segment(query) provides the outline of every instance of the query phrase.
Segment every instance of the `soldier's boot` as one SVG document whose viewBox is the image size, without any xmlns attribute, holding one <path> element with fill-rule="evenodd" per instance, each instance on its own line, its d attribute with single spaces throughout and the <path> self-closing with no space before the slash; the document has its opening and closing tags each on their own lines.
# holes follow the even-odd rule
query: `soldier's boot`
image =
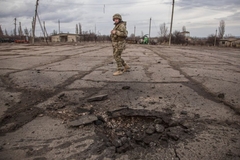
<svg viewBox="0 0 240 160">
<path fill-rule="evenodd" d="M 125 72 L 132 67 L 128 66 L 130 65 L 125 64 L 123 72 Z"/>
<path fill-rule="evenodd" d="M 112 74 L 115 76 L 122 75 L 124 73 L 120 70 L 117 71 Z"/>
</svg>

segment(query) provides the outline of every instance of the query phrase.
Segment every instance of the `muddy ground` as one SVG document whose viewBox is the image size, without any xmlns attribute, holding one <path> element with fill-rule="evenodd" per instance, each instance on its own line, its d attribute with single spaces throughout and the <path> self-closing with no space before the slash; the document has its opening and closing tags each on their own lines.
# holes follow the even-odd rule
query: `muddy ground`
<svg viewBox="0 0 240 160">
<path fill-rule="evenodd" d="M 183 160 L 196 159 L 236 160 L 240 159 L 240 50 L 232 48 L 174 46 L 128 45 L 122 56 L 132 68 L 120 76 L 112 76 L 117 64 L 113 61 L 111 43 L 80 43 L 75 44 L 30 45 L 24 44 L 0 44 L 0 159 L 31 159 L 35 160 L 56 159 L 102 159 L 107 160 L 116 159 L 120 160 L 133 159 L 150 159 Z"/>
</svg>

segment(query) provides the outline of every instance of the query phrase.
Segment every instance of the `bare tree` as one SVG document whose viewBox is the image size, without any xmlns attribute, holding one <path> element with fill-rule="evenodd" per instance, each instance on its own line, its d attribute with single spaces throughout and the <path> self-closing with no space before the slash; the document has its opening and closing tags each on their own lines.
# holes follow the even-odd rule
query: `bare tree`
<svg viewBox="0 0 240 160">
<path fill-rule="evenodd" d="M 216 35 L 212 34 L 208 36 L 207 39 L 206 43 L 207 45 L 214 46 L 215 42 L 215 36 Z M 220 44 L 219 43 L 219 38 L 216 38 L 216 45 Z"/>
<path fill-rule="evenodd" d="M 184 25 L 182 28 L 182 32 L 186 32 L 186 27 Z"/>
<path fill-rule="evenodd" d="M 0 24 L 0 36 L 3 36 L 3 32 Z"/>
<path fill-rule="evenodd" d="M 23 35 L 22 27 L 21 26 L 21 22 L 19 22 L 18 35 L 21 36 Z"/>
<path fill-rule="evenodd" d="M 78 27 L 77 23 L 76 26 L 76 34 L 79 34 Z"/>
<path fill-rule="evenodd" d="M 27 36 L 29 36 L 29 29 L 28 31 L 27 26 L 24 30 L 24 34 Z"/>
<path fill-rule="evenodd" d="M 164 22 L 161 26 L 160 24 L 160 33 L 161 37 L 166 37 L 167 36 L 168 28 Z"/>
<path fill-rule="evenodd" d="M 79 24 L 79 33 L 81 36 L 82 32 L 82 27 L 80 23 Z"/>
<path fill-rule="evenodd" d="M 135 36 L 136 35 L 132 34 L 131 33 L 130 38 L 134 38 Z"/>
<path fill-rule="evenodd" d="M 228 34 L 223 37 L 225 38 L 237 38 L 231 34 Z"/>
<path fill-rule="evenodd" d="M 222 39 L 225 33 L 225 21 L 223 20 L 221 20 L 219 26 L 219 38 L 221 38 Z"/>
<path fill-rule="evenodd" d="M 52 35 L 57 35 L 57 31 L 55 30 L 53 30 Z"/>
<path fill-rule="evenodd" d="M 5 28 L 5 36 L 9 36 L 8 33 L 8 32 Z"/>
<path fill-rule="evenodd" d="M 170 36 L 172 36 L 171 39 L 172 39 L 172 43 L 177 44 L 182 44 L 186 43 L 185 36 L 182 35 L 181 32 L 176 30 L 177 31 L 173 31 L 175 32 Z"/>
</svg>

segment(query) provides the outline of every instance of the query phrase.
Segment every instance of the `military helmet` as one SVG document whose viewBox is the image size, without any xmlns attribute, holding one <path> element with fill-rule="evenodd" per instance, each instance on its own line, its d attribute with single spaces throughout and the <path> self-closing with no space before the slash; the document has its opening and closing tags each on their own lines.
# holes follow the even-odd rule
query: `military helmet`
<svg viewBox="0 0 240 160">
<path fill-rule="evenodd" d="M 113 22 L 114 20 L 115 19 L 119 19 L 121 22 L 122 18 L 121 15 L 117 13 L 118 14 L 114 14 L 113 17 Z"/>
</svg>

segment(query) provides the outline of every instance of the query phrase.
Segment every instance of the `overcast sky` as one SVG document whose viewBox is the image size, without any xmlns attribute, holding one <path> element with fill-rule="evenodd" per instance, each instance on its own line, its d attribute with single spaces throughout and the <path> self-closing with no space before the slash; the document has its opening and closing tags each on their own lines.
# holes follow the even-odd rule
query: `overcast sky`
<svg viewBox="0 0 240 160">
<path fill-rule="evenodd" d="M 51 34 L 54 30 L 58 31 L 58 20 L 60 20 L 60 31 L 66 33 L 75 33 L 76 28 L 76 24 L 81 23 L 83 31 L 89 31 L 104 35 L 109 35 L 110 31 L 113 27 L 113 23 L 112 18 L 113 14 L 118 13 L 122 15 L 124 21 L 127 21 L 127 26 L 129 37 L 134 31 L 134 26 L 136 26 L 136 35 L 147 34 L 149 33 L 149 23 L 151 17 L 151 36 L 158 36 L 160 31 L 159 26 L 164 23 L 170 28 L 172 5 L 172 0 L 120 0 L 101 0 L 103 1 L 95 0 L 39 0 L 38 11 L 41 21 L 45 21 L 46 27 L 48 34 Z M 240 0 L 175 0 L 175 4 L 173 26 L 173 31 L 177 30 L 181 32 L 184 25 L 189 32 L 191 37 L 206 37 L 211 34 L 214 34 L 219 25 L 220 20 L 224 20 L 226 27 L 225 35 L 230 34 L 234 36 L 240 36 Z M 22 25 L 22 29 L 26 28 L 30 29 L 35 10 L 36 0 L 0 0 L 0 24 L 3 30 L 7 29 L 9 33 L 14 29 L 14 18 L 17 17 L 17 28 L 20 21 Z M 37 20 L 36 29 L 36 35 L 39 36 L 41 35 L 39 22 Z"/>
</svg>

